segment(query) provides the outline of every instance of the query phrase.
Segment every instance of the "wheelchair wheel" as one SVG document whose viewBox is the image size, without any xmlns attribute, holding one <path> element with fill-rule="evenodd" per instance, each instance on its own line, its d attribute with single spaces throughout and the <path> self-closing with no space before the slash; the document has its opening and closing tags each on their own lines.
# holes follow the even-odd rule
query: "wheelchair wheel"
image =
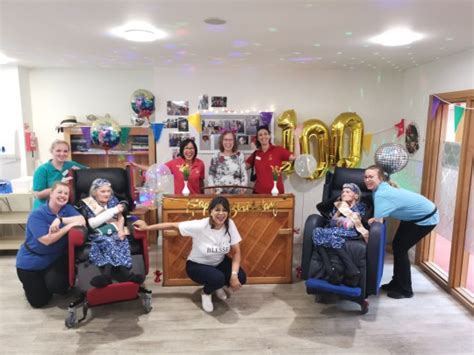
<svg viewBox="0 0 474 355">
<path fill-rule="evenodd" d="M 361 313 L 363 314 L 367 314 L 369 310 L 369 304 L 367 300 L 364 300 L 361 304 Z"/>
<path fill-rule="evenodd" d="M 72 328 L 78 323 L 75 310 L 74 311 L 70 311 L 69 310 L 68 315 L 65 320 L 65 324 L 68 329 Z"/>
<path fill-rule="evenodd" d="M 146 313 L 147 313 L 151 312 L 152 308 L 152 300 L 151 293 L 145 293 L 142 299 L 142 305 L 145 312 Z"/>
</svg>

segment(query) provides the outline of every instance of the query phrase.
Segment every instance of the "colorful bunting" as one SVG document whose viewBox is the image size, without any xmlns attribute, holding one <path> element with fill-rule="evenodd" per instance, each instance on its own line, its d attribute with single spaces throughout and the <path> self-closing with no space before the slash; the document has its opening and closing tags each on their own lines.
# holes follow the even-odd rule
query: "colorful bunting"
<svg viewBox="0 0 474 355">
<path fill-rule="evenodd" d="M 399 123 L 398 123 L 394 125 L 397 129 L 397 138 L 404 134 L 405 130 L 405 119 L 402 118 Z"/>
<path fill-rule="evenodd" d="M 188 116 L 188 121 L 189 125 L 193 127 L 198 133 L 202 133 L 202 129 L 201 116 L 199 112 L 197 112 Z"/>
<path fill-rule="evenodd" d="M 433 96 L 432 100 L 431 113 L 430 118 L 433 119 L 436 117 L 436 114 L 441 102 L 439 98 L 435 96 Z"/>
<path fill-rule="evenodd" d="M 372 133 L 368 133 L 364 135 L 363 142 L 363 148 L 364 152 L 368 154 L 370 153 L 372 141 L 373 135 Z"/>
<path fill-rule="evenodd" d="M 465 110 L 464 107 L 456 105 L 454 108 L 455 120 L 454 118 L 455 128 L 455 132 L 457 132 L 458 127 L 460 122 L 461 122 Z"/>
<path fill-rule="evenodd" d="M 271 120 L 272 120 L 273 112 L 260 112 L 260 119 L 262 123 L 262 125 L 269 126 L 270 126 Z"/>
<path fill-rule="evenodd" d="M 122 145 L 126 145 L 128 143 L 128 139 L 130 130 L 130 127 L 121 127 L 121 133 L 120 142 Z"/>
<path fill-rule="evenodd" d="M 158 142 L 161 136 L 162 131 L 164 126 L 164 123 L 152 122 L 151 125 L 151 127 L 153 131 L 155 142 Z"/>
<path fill-rule="evenodd" d="M 91 127 L 89 126 L 85 126 L 87 127 L 81 127 L 81 130 L 84 138 L 88 147 L 91 145 L 92 141 L 91 132 Z"/>
</svg>

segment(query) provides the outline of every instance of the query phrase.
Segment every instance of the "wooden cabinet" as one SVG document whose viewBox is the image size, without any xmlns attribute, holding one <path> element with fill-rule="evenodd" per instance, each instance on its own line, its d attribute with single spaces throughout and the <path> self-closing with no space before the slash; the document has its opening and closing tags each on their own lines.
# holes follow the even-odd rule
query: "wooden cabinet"
<svg viewBox="0 0 474 355">
<path fill-rule="evenodd" d="M 292 279 L 293 236 L 294 218 L 294 196 L 290 194 L 276 196 L 266 195 L 227 195 L 231 205 L 231 217 L 234 221 L 242 238 L 241 246 L 242 260 L 241 265 L 247 274 L 247 281 L 252 284 L 275 283 L 291 283 Z M 186 261 L 191 249 L 192 239 L 187 237 L 181 237 L 177 231 L 163 231 L 163 286 L 193 285 L 193 283 L 186 275 L 185 267 Z M 187 197 L 176 195 L 168 195 L 163 198 L 162 209 L 162 222 L 177 222 L 208 217 L 207 207 L 213 196 L 205 195 L 196 195 Z"/>
<path fill-rule="evenodd" d="M 139 164 L 150 165 L 156 163 L 155 148 L 155 142 L 151 128 L 146 127 L 124 126 L 121 128 L 129 128 L 128 142 L 124 144 L 119 143 L 106 154 L 105 150 L 99 146 L 87 143 L 84 137 L 80 126 L 64 128 L 64 140 L 70 144 L 71 148 L 69 159 L 85 165 L 92 168 L 107 167 L 125 167 L 126 161 L 134 161 Z"/>
</svg>

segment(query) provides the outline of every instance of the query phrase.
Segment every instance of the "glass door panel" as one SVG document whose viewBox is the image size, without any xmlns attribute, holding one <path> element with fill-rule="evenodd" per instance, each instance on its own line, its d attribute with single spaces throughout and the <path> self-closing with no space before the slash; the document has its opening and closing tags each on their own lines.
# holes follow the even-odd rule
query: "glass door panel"
<svg viewBox="0 0 474 355">
<path fill-rule="evenodd" d="M 435 202 L 438 208 L 440 215 L 440 222 L 434 230 L 429 261 L 433 263 L 441 274 L 447 281 L 450 265 L 450 259 L 452 243 L 453 223 L 455 210 L 458 182 L 462 140 L 462 126 L 455 127 L 455 105 L 449 105 L 448 114 L 448 118 L 443 130 L 440 153 L 438 159 L 438 172 Z"/>
</svg>

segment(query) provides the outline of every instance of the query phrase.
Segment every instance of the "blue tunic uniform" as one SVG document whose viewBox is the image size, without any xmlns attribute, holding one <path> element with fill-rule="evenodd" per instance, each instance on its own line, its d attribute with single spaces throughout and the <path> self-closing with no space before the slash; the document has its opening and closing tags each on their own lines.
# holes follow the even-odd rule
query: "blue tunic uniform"
<svg viewBox="0 0 474 355">
<path fill-rule="evenodd" d="M 31 252 L 22 244 L 16 256 L 16 267 L 20 269 L 29 270 L 44 270 L 62 255 L 66 252 L 68 243 L 68 237 L 64 236 L 54 243 L 47 245 L 42 244 L 38 239 L 43 236 L 48 234 L 50 226 L 57 216 L 56 214 L 51 211 L 47 203 L 32 211 L 28 218 L 26 229 L 26 235 L 25 242 L 34 253 Z M 63 217 L 70 217 L 79 215 L 79 212 L 72 206 L 67 204 L 59 211 L 58 216 Z M 59 226 L 63 227 L 64 225 Z"/>
</svg>

